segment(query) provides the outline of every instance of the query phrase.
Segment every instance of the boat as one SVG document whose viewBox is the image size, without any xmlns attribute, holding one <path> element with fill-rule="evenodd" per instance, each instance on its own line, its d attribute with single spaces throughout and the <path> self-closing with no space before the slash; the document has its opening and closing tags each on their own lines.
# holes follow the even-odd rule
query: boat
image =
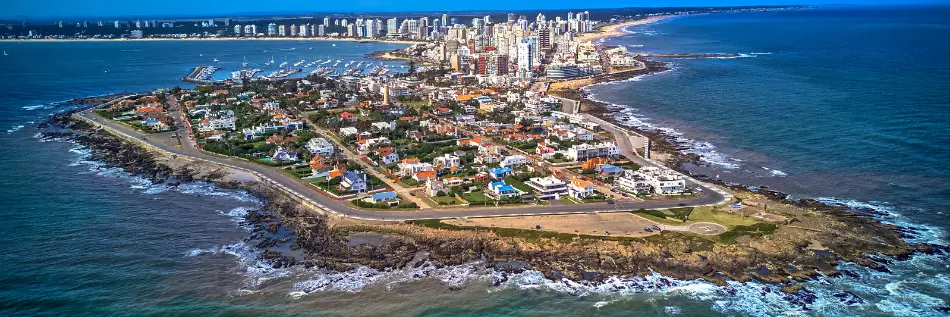
<svg viewBox="0 0 950 317">
<path fill-rule="evenodd" d="M 335 43 L 331 45 L 334 47 L 337 45 Z"/>
<path fill-rule="evenodd" d="M 248 65 L 248 63 L 246 59 L 246 54 L 244 57 L 244 61 L 242 63 L 242 67 L 247 67 Z"/>
<path fill-rule="evenodd" d="M 8 51 L 3 51 L 3 55 L 5 56 L 9 56 L 10 55 L 6 52 Z"/>
<path fill-rule="evenodd" d="M 270 66 L 274 64 L 275 62 L 272 54 L 272 58 L 269 61 L 265 62 L 266 67 L 267 66 Z"/>
</svg>

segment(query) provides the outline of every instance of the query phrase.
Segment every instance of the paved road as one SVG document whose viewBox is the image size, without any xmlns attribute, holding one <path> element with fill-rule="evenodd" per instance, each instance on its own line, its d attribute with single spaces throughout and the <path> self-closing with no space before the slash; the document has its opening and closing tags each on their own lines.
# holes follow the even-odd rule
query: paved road
<svg viewBox="0 0 950 317">
<path fill-rule="evenodd" d="M 279 169 L 256 164 L 245 160 L 205 153 L 198 150 L 191 138 L 183 137 L 181 147 L 177 146 L 177 142 L 162 142 L 155 138 L 169 138 L 161 135 L 144 135 L 122 124 L 102 119 L 91 113 L 91 109 L 78 113 L 80 117 L 90 120 L 111 131 L 139 141 L 144 144 L 167 153 L 238 169 L 249 173 L 282 189 L 304 201 L 328 213 L 346 217 L 368 220 L 396 221 L 430 219 L 447 219 L 463 217 L 486 217 L 561 214 L 579 214 L 595 212 L 613 212 L 626 210 L 689 207 L 723 203 L 724 195 L 712 190 L 705 191 L 701 197 L 675 200 L 655 200 L 631 202 L 624 201 L 620 207 L 616 204 L 600 203 L 552 206 L 539 206 L 535 205 L 508 207 L 437 209 L 428 209 L 412 211 L 377 211 L 356 209 L 321 194 L 314 189 L 281 173 Z"/>
<path fill-rule="evenodd" d="M 580 112 L 577 102 L 571 99 L 556 97 L 564 104 L 563 112 L 569 113 L 578 114 L 588 120 L 599 124 L 601 128 L 613 134 L 616 143 L 620 149 L 623 156 L 632 161 L 642 166 L 655 166 L 663 169 L 672 170 L 661 164 L 638 155 L 634 154 L 633 140 L 643 138 L 639 136 L 632 134 L 627 130 L 612 123 L 589 114 Z M 681 173 L 674 171 L 684 177 L 688 185 L 701 187 L 704 195 L 711 196 L 716 196 L 721 201 L 730 200 L 732 196 L 716 187 L 698 181 Z"/>
</svg>

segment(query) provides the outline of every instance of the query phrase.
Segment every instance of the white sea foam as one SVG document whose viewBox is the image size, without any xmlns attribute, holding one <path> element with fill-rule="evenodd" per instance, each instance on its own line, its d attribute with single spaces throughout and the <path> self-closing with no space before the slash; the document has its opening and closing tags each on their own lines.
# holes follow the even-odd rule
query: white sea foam
<svg viewBox="0 0 950 317">
<path fill-rule="evenodd" d="M 664 312 L 668 315 L 677 315 L 681 314 L 681 310 L 679 307 L 675 306 L 665 306 L 664 308 Z"/>
<path fill-rule="evenodd" d="M 55 105 L 51 104 L 41 104 L 43 105 L 23 106 L 22 108 L 23 110 L 30 111 L 36 110 L 53 109 Z"/>
<path fill-rule="evenodd" d="M 947 236 L 944 230 L 940 228 L 923 224 L 915 223 L 898 211 L 896 207 L 887 202 L 875 201 L 866 202 L 850 199 L 840 199 L 833 197 L 819 197 L 814 200 L 831 205 L 838 205 L 856 209 L 866 209 L 876 211 L 871 216 L 882 222 L 905 228 L 913 228 L 916 235 L 906 238 L 907 241 L 915 243 L 932 243 L 942 245 L 950 245 L 947 240 Z"/>
<path fill-rule="evenodd" d="M 11 134 L 15 132 L 19 131 L 25 127 L 24 125 L 17 125 L 7 130 L 7 132 Z"/>
<path fill-rule="evenodd" d="M 767 167 L 761 167 L 765 170 L 769 172 L 771 176 L 779 177 L 783 177 L 788 176 L 788 174 L 780 170 L 771 169 Z"/>
<path fill-rule="evenodd" d="M 242 268 L 244 275 L 248 278 L 245 282 L 245 288 L 252 290 L 259 286 L 264 282 L 268 280 L 289 276 L 293 273 L 293 269 L 273 268 L 273 266 L 262 259 L 262 251 L 253 246 L 241 242 L 212 248 L 202 249 L 201 248 L 190 250 L 185 255 L 189 257 L 194 257 L 206 254 L 227 254 L 235 257 Z"/>
</svg>

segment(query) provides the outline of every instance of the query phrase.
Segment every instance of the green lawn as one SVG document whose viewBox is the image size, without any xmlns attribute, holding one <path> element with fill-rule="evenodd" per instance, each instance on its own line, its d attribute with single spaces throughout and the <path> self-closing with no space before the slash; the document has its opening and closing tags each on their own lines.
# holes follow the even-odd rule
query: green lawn
<svg viewBox="0 0 950 317">
<path fill-rule="evenodd" d="M 472 192 L 466 193 L 461 194 L 461 197 L 467 201 L 472 204 L 480 204 L 486 202 L 493 202 L 494 200 L 488 197 L 480 191 L 476 192 Z"/>
<path fill-rule="evenodd" d="M 430 199 L 439 205 L 455 205 L 461 203 L 453 197 L 451 196 L 436 196 L 434 197 L 430 197 Z"/>
<path fill-rule="evenodd" d="M 504 180 L 508 184 L 523 192 L 529 193 L 533 192 L 533 189 L 529 186 L 527 185 L 523 182 L 512 176 L 506 176 Z"/>
</svg>

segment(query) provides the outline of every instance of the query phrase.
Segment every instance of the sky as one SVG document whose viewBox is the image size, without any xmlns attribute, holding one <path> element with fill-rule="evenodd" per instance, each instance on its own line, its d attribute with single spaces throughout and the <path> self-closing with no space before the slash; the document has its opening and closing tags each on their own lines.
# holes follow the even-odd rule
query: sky
<svg viewBox="0 0 950 317">
<path fill-rule="evenodd" d="M 533 0 L 514 1 L 510 0 L 488 0 L 470 1 L 448 0 L 394 0 L 304 1 L 285 0 L 277 1 L 244 0 L 86 0 L 3 0 L 1 6 L 0 18 L 106 17 L 163 16 L 220 16 L 229 14 L 291 12 L 297 13 L 318 12 L 368 12 L 446 11 L 489 10 L 570 9 L 585 9 L 631 7 L 725 6 L 756 5 L 777 5 L 800 4 L 808 5 L 827 4 L 875 4 L 950 3 L 950 0 L 606 0 L 584 1 L 550 0 L 539 1 Z"/>
</svg>

